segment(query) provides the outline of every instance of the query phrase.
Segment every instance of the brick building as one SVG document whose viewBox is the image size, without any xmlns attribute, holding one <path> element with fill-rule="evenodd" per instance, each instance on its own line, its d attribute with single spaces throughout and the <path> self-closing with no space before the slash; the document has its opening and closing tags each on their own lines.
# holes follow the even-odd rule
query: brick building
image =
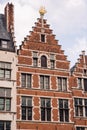
<svg viewBox="0 0 87 130">
<path fill-rule="evenodd" d="M 8 4 L 5 9 L 5 14 L 0 16 L 0 36 L 3 36 L 3 30 L 6 35 L 4 37 L 0 37 L 0 55 L 2 55 L 0 58 L 0 126 L 1 130 L 49 130 L 64 130 L 62 129 L 69 130 L 87 130 L 87 56 L 84 51 L 83 51 L 78 60 L 76 64 L 70 69 L 70 63 L 67 59 L 67 57 L 59 44 L 58 40 L 56 40 L 52 30 L 46 19 L 44 19 L 44 15 L 46 12 L 44 8 L 39 9 L 40 16 L 35 23 L 35 25 L 30 32 L 30 35 L 27 35 L 17 52 L 17 69 L 16 66 L 16 50 L 14 38 L 14 21 L 13 6 L 12 4 Z M 9 88 L 10 97 L 3 97 L 3 87 L 6 94 Z M 5 99 L 10 99 L 11 104 L 5 103 L 4 108 L 3 105 L 4 103 L 2 102 L 3 98 Z M 6 19 L 6 25 L 2 24 L 2 17 Z M 7 65 L 11 68 L 2 68 L 1 64 Z M 5 72 L 3 77 L 2 69 Z M 5 108 L 11 108 L 9 110 Z M 15 85 L 15 81 L 17 81 L 16 83 Z M 17 78 L 16 76 L 17 73 Z M 17 111 L 17 116 L 16 114 Z"/>
<path fill-rule="evenodd" d="M 69 67 L 70 63 L 67 59 L 67 56 L 64 55 L 64 51 L 61 48 L 61 46 L 55 38 L 55 36 L 50 28 L 50 25 L 47 24 L 47 20 L 43 18 L 45 11 L 46 10 L 42 9 L 40 11 L 41 16 L 38 18 L 36 23 L 29 35 L 25 38 L 21 45 L 19 50 L 18 51 L 18 62 L 17 83 L 17 129 L 24 130 L 26 129 L 31 130 L 42 130 L 46 129 L 55 130 L 59 129 L 63 130 L 64 128 L 69 130 L 73 129 L 73 125 L 74 125 L 72 114 L 73 114 L 72 97 L 72 93 L 69 84 L 70 69 Z"/>
</svg>

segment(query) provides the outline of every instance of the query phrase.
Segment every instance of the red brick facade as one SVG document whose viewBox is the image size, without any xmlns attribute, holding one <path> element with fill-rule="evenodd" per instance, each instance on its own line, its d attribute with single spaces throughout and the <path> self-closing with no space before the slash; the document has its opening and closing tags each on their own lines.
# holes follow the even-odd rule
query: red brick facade
<svg viewBox="0 0 87 130">
<path fill-rule="evenodd" d="M 53 35 L 52 31 L 47 23 L 47 21 L 40 18 L 41 19 L 38 19 L 33 28 L 33 29 L 30 33 L 30 35 L 25 38 L 21 45 L 19 50 L 18 51 L 18 62 L 17 83 L 17 129 L 20 130 L 49 130 L 47 129 L 54 130 L 75 130 L 77 126 L 78 127 L 86 127 L 87 123 L 87 119 L 84 113 L 86 109 L 82 108 L 78 108 L 82 104 L 78 104 L 79 106 L 75 107 L 75 102 L 77 103 L 78 98 L 86 99 L 87 95 L 86 90 L 84 91 L 84 87 L 80 88 L 78 86 L 78 77 L 81 80 L 86 77 L 87 58 L 84 54 L 80 56 L 79 63 L 78 63 L 72 68 L 70 73 L 70 63 L 67 59 L 67 58 L 64 54 L 64 52 L 59 44 L 57 40 L 55 40 L 55 35 Z M 31 120 L 23 119 L 22 118 L 23 111 L 22 110 L 22 97 L 31 97 L 32 99 L 32 118 Z M 46 118 L 43 122 L 41 119 L 41 98 L 45 98 L 47 99 L 49 98 L 51 102 L 51 119 L 49 122 Z M 42 89 L 41 87 L 40 76 L 45 76 L 49 77 L 49 87 L 48 89 L 44 88 Z M 28 80 L 26 76 L 26 79 L 22 79 L 22 74 L 29 75 L 27 74 L 31 75 L 31 87 L 29 88 L 22 86 L 22 82 L 25 83 L 25 81 L 23 80 Z M 59 108 L 59 101 L 60 99 L 64 100 L 63 106 L 60 110 Z M 42 56 L 46 57 L 47 66 L 43 67 L 44 63 L 42 61 Z M 34 64 L 34 57 L 37 61 L 37 65 L 35 67 Z M 60 113 L 61 111 L 61 114 L 63 109 L 64 109 L 63 114 L 64 118 L 63 120 Z M 68 109 L 65 103 L 65 100 L 69 101 L 68 102 Z M 53 60 L 53 64 L 54 64 L 51 69 L 51 60 Z M 59 90 L 59 85 L 61 88 L 61 81 L 62 83 L 62 90 Z M 34 52 L 37 56 L 35 57 L 33 56 Z M 64 86 L 67 87 L 65 91 Z M 51 59 L 51 56 L 53 56 L 53 59 Z M 66 113 L 65 113 L 66 108 L 67 109 Z M 76 98 L 76 101 L 73 100 Z M 80 112 L 83 111 L 83 114 Z M 41 36 L 42 34 L 42 38 L 41 40 Z M 69 115 L 69 119 L 67 119 L 68 117 Z M 84 71 L 85 75 L 83 73 Z M 27 113 L 26 116 L 27 118 Z"/>
</svg>

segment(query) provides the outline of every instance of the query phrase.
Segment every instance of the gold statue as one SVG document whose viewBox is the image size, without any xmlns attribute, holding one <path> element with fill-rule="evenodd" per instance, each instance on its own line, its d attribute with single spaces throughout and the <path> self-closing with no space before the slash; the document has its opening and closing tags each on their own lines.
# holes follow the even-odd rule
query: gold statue
<svg viewBox="0 0 87 130">
<path fill-rule="evenodd" d="M 45 7 L 42 6 L 39 11 L 40 15 L 43 16 L 47 11 L 46 12 Z"/>
</svg>

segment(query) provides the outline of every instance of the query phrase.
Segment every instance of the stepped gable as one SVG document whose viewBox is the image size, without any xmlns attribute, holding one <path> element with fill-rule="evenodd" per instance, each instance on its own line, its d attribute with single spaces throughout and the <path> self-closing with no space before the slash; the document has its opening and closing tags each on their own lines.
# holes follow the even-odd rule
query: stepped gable
<svg viewBox="0 0 87 130">
<path fill-rule="evenodd" d="M 71 72 L 77 74 L 77 76 L 81 76 L 85 75 L 85 74 L 87 70 L 87 55 L 85 55 L 85 51 L 82 51 L 82 52 L 81 56 L 80 54 L 77 62 L 71 69 Z"/>
<path fill-rule="evenodd" d="M 53 31 L 54 30 L 50 29 L 50 25 L 48 23 L 47 25 L 47 20 L 40 17 L 40 18 L 37 19 L 37 22 L 35 22 L 35 25 L 36 26 L 32 27 L 32 31 L 30 31 L 30 35 L 27 35 L 24 39 L 24 40 L 20 46 L 19 50 L 18 51 L 18 55 L 27 55 L 31 56 L 32 54 L 31 55 L 29 50 L 37 51 L 41 52 L 40 51 L 51 53 L 55 53 L 57 62 L 58 62 L 57 67 L 57 69 L 60 65 L 61 67 L 59 68 L 63 68 L 64 67 L 65 69 L 69 69 L 69 65 L 70 63 L 71 62 L 67 61 L 67 57 L 68 56 L 64 55 L 64 50 L 61 49 L 61 45 L 59 45 L 58 40 L 55 39 L 55 34 L 54 36 Z M 62 63 L 60 62 L 61 60 L 62 62 Z M 66 66 L 65 64 L 66 61 Z M 59 59 L 59 63 L 58 61 Z"/>
</svg>

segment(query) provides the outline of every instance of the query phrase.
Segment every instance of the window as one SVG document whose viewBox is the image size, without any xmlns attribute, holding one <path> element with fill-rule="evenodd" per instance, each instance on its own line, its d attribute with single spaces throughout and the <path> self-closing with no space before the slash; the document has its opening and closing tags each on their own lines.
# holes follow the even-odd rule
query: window
<svg viewBox="0 0 87 130">
<path fill-rule="evenodd" d="M 43 34 L 41 34 L 41 42 L 45 42 L 45 35 Z"/>
<path fill-rule="evenodd" d="M 54 54 L 50 54 L 50 67 L 53 69 L 55 67 L 55 63 Z"/>
<path fill-rule="evenodd" d="M 82 116 L 87 117 L 87 99 L 77 98 L 74 99 L 75 109 L 75 116 L 80 116 L 78 117 Z"/>
<path fill-rule="evenodd" d="M 78 88 L 81 89 L 82 87 L 82 79 L 80 78 L 78 78 Z"/>
<path fill-rule="evenodd" d="M 0 88 L 0 111 L 10 111 L 11 109 L 11 89 L 7 88 Z"/>
<path fill-rule="evenodd" d="M 69 122 L 69 113 L 68 100 L 66 99 L 59 99 L 59 113 L 60 121 L 65 122 Z"/>
<path fill-rule="evenodd" d="M 50 60 L 51 69 L 55 68 L 55 61 L 54 60 Z"/>
<path fill-rule="evenodd" d="M 83 88 L 85 92 L 86 90 L 87 92 L 87 79 L 85 78 L 81 79 L 83 78 L 78 78 L 78 88 L 81 88 L 79 89 Z"/>
<path fill-rule="evenodd" d="M 11 122 L 9 121 L 0 121 L 0 130 L 11 130 Z"/>
<path fill-rule="evenodd" d="M 40 88 L 43 89 L 49 89 L 49 76 L 40 76 Z"/>
<path fill-rule="evenodd" d="M 46 56 L 42 55 L 44 56 L 41 56 L 41 67 L 47 67 L 47 60 Z"/>
<path fill-rule="evenodd" d="M 87 128 L 85 127 L 76 127 L 76 130 L 87 130 Z"/>
<path fill-rule="evenodd" d="M 49 98 L 41 98 L 41 121 L 51 121 L 51 102 Z"/>
<path fill-rule="evenodd" d="M 31 74 L 26 74 L 22 73 L 21 76 L 21 84 L 23 88 L 31 88 Z"/>
<path fill-rule="evenodd" d="M 33 66 L 36 67 L 38 66 L 38 57 L 37 52 L 33 52 Z"/>
<path fill-rule="evenodd" d="M 0 78 L 5 79 L 10 79 L 11 77 L 11 64 L 10 63 L 0 62 Z"/>
<path fill-rule="evenodd" d="M 84 69 L 83 72 L 83 73 L 86 77 L 87 73 L 87 69 Z"/>
<path fill-rule="evenodd" d="M 58 77 L 58 90 L 61 91 L 67 91 L 67 78 Z"/>
<path fill-rule="evenodd" d="M 2 48 L 8 48 L 8 42 L 7 41 L 3 41 L 2 39 L 1 44 Z"/>
<path fill-rule="evenodd" d="M 84 91 L 87 91 L 87 79 L 84 79 Z"/>
<path fill-rule="evenodd" d="M 22 97 L 22 111 L 21 109 L 22 115 L 22 120 L 32 120 L 32 97 Z"/>
</svg>

